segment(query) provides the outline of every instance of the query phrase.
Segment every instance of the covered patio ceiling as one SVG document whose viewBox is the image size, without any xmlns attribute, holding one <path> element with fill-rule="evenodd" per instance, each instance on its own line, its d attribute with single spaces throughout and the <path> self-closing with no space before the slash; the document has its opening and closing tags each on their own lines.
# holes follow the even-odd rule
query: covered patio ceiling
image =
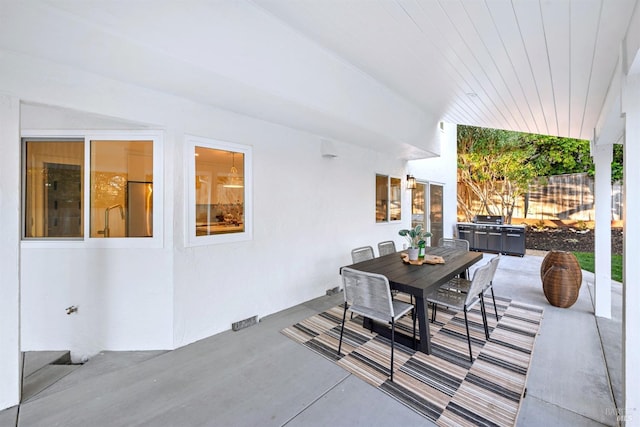
<svg viewBox="0 0 640 427">
<path fill-rule="evenodd" d="M 634 10 L 639 7 L 637 0 L 485 0 L 321 0 L 216 0 L 109 2 L 76 0 L 33 0 L 29 2 L 3 2 L 0 6 L 0 54 L 41 59 L 50 63 L 77 68 L 106 77 L 307 131 L 318 135 L 390 151 L 406 159 L 436 156 L 440 149 L 430 141 L 435 122 L 439 121 L 577 138 L 592 139 L 601 117 Z"/>
<path fill-rule="evenodd" d="M 620 54 L 620 44 L 627 31 L 636 0 L 536 1 L 391 0 L 310 2 L 285 0 L 256 0 L 260 5 L 280 19 L 347 60 L 403 96 L 448 122 L 584 139 L 591 138 Z"/>
</svg>

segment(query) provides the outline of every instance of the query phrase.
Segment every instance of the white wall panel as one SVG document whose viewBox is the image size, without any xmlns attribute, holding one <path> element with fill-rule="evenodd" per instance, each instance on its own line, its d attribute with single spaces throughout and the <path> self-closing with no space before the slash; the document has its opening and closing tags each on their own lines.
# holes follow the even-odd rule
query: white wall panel
<svg viewBox="0 0 640 427">
<path fill-rule="evenodd" d="M 18 98 L 6 95 L 0 88 L 0 145 L 2 152 L 0 159 L 0 225 L 0 294 L 0 410 L 18 404 L 21 393 L 22 358 L 20 352 L 20 284 L 19 277 L 20 267 L 19 238 L 20 220 L 19 216 L 20 192 L 20 178 L 19 169 L 20 149 L 18 145 L 20 108 Z"/>
<path fill-rule="evenodd" d="M 129 3 L 123 11 L 117 4 L 105 5 L 113 13 L 104 13 L 92 3 L 67 4 L 33 3 L 28 6 L 18 3 L 4 4 L 5 14 L 14 18 L 0 21 L 0 48 L 59 63 L 150 89 L 177 94 L 208 104 L 315 132 L 332 132 L 332 136 L 358 144 L 384 149 L 397 143 L 411 145 L 427 153 L 433 150 L 425 143 L 424 112 L 415 105 L 344 60 L 327 51 L 249 2 L 199 2 L 184 8 L 167 2 L 152 11 L 143 3 Z M 372 136 L 366 143 L 357 137 L 364 134 Z M 299 122 L 286 120 L 295 115 Z"/>
<path fill-rule="evenodd" d="M 425 159 L 410 161 L 408 166 L 409 172 L 415 176 L 419 181 L 427 181 L 435 183 L 443 184 L 443 237 L 453 237 L 457 218 L 457 169 L 455 165 L 457 165 L 457 125 L 449 123 L 443 123 L 442 130 L 438 130 L 434 135 L 441 145 L 441 157 L 437 159 Z"/>
<path fill-rule="evenodd" d="M 405 178 L 406 163 L 398 157 L 334 139 L 338 157 L 321 157 L 321 136 L 251 118 L 40 60 L 13 54 L 0 56 L 0 82 L 26 102 L 24 124 L 42 128 L 57 122 L 60 128 L 103 128 L 122 127 L 163 129 L 165 162 L 164 247 L 141 249 L 77 249 L 29 248 L 23 250 L 23 350 L 71 349 L 75 359 L 103 350 L 174 348 L 230 328 L 231 323 L 253 315 L 264 316 L 324 294 L 327 289 L 339 285 L 338 267 L 350 263 L 350 249 L 366 244 L 375 246 L 380 240 L 399 239 L 397 231 L 410 223 L 407 198 L 402 222 L 375 224 L 375 173 Z M 185 191 L 183 143 L 185 133 L 253 146 L 254 160 L 254 239 L 248 242 L 184 248 Z M 432 126 L 429 135 L 436 135 L 435 118 L 423 122 L 423 127 Z M 438 139 L 428 135 L 425 141 L 440 150 Z M 65 307 L 78 305 L 78 314 L 66 315 Z M 433 173 L 430 178 L 443 182 Z"/>
</svg>

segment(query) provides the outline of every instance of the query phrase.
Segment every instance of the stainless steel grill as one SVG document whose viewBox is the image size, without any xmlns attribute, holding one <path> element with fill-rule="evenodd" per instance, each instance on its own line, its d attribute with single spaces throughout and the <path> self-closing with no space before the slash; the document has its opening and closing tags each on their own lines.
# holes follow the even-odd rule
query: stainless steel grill
<svg viewBox="0 0 640 427">
<path fill-rule="evenodd" d="M 504 225 L 504 216 L 492 215 L 479 215 L 474 218 L 473 223 L 459 223 L 457 227 L 458 229 L 458 237 L 469 241 L 469 245 L 471 250 L 521 256 L 525 255 L 525 227 L 516 225 Z"/>
</svg>

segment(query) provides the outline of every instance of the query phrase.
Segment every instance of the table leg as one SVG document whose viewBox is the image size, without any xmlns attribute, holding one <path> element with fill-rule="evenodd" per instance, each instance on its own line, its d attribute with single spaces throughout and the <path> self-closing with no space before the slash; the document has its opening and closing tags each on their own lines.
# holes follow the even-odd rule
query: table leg
<svg viewBox="0 0 640 427">
<path fill-rule="evenodd" d="M 419 337 L 418 350 L 423 352 L 427 354 L 431 354 L 431 350 L 430 335 L 428 315 L 427 304 L 425 300 L 414 296 L 416 308 L 419 331 Z"/>
</svg>

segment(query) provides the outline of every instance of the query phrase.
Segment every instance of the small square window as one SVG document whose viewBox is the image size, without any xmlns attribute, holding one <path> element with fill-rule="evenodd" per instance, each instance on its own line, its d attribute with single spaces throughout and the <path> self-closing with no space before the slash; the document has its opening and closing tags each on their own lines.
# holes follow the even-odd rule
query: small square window
<svg viewBox="0 0 640 427">
<path fill-rule="evenodd" d="M 187 155 L 191 160 L 189 170 L 189 203 L 188 239 L 190 244 L 197 245 L 244 240 L 249 240 L 251 236 L 250 196 L 251 192 L 251 151 L 249 147 L 189 136 L 187 140 Z"/>
<path fill-rule="evenodd" d="M 399 178 L 390 177 L 386 175 L 376 174 L 376 223 L 383 223 L 391 221 L 401 221 L 401 179 Z"/>
</svg>

